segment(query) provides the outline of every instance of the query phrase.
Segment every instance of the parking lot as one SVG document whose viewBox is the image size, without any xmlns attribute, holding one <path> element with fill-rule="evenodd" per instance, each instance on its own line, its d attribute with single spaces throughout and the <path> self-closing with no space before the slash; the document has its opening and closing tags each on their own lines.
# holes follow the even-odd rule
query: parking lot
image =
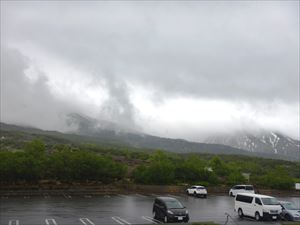
<svg viewBox="0 0 300 225">
<path fill-rule="evenodd" d="M 96 225 L 100 224 L 111 225 L 151 224 L 156 224 L 160 222 L 152 218 L 152 207 L 154 198 L 159 195 L 152 194 L 146 195 L 134 194 L 130 195 L 98 196 L 89 195 L 73 196 L 63 192 L 60 196 L 52 196 L 46 193 L 42 196 L 32 196 L 12 197 L 2 196 L 0 208 L 0 221 L 1 225 Z M 186 206 L 189 211 L 190 217 L 190 222 L 211 221 L 222 224 L 226 222 L 226 212 L 231 216 L 227 224 L 242 225 L 253 224 L 279 224 L 281 221 L 274 222 L 270 221 L 257 222 L 251 219 L 239 219 L 237 215 L 234 211 L 234 199 L 228 196 L 209 196 L 206 199 L 183 195 L 168 195 L 168 196 L 177 198 Z M 293 201 L 296 205 L 300 206 L 300 198 L 296 197 L 278 198 L 283 200 Z"/>
</svg>

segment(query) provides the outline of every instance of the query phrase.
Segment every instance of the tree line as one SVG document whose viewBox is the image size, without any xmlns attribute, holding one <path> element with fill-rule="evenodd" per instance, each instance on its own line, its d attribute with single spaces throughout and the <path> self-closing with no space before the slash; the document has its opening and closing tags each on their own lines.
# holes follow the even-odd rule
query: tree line
<svg viewBox="0 0 300 225">
<path fill-rule="evenodd" d="M 262 187 L 281 189 L 291 189 L 294 185 L 294 177 L 289 173 L 289 169 L 294 167 L 287 168 L 289 164 L 277 164 L 272 161 L 266 161 L 258 162 L 251 160 L 222 158 L 219 156 L 214 156 L 207 158 L 200 155 L 193 154 L 186 156 L 159 151 L 151 152 L 138 152 L 127 150 L 118 151 L 116 150 L 110 151 L 106 150 L 101 153 L 89 148 L 72 147 L 68 145 L 57 145 L 47 149 L 43 141 L 36 139 L 26 145 L 23 151 L 0 151 L 0 183 L 32 182 L 37 182 L 44 179 L 56 180 L 64 182 L 69 182 L 76 181 L 80 182 L 95 181 L 105 183 L 112 183 L 117 181 L 124 180 L 140 184 L 157 184 L 161 185 L 170 184 L 200 184 L 208 186 L 221 185 L 232 185 L 240 183 L 250 183 Z M 114 159 L 114 154 L 121 154 L 126 160 L 119 162 Z M 139 160 L 139 164 L 132 166 L 127 165 L 128 160 L 135 160 Z M 249 182 L 242 174 L 246 172 L 251 174 Z M 271 163 L 268 166 L 266 162 Z"/>
</svg>

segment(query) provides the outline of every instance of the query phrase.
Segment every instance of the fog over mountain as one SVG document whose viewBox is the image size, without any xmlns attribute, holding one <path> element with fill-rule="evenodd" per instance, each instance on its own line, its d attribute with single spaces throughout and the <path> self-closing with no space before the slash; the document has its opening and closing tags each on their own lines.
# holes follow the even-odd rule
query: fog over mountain
<svg viewBox="0 0 300 225">
<path fill-rule="evenodd" d="M 86 2 L 26 1 L 1 1 L 1 122 L 15 124 L 28 125 L 48 130 L 71 131 L 75 129 L 68 121 L 68 115 L 73 113 L 103 121 L 107 124 L 117 124 L 124 129 L 170 138 L 182 138 L 193 141 L 201 141 L 218 134 L 231 133 L 242 130 L 253 131 L 262 129 L 276 132 L 300 140 L 299 79 L 299 1 L 276 1 L 254 2 L 239 1 L 143 2 L 105 2 L 90 1 Z"/>
</svg>

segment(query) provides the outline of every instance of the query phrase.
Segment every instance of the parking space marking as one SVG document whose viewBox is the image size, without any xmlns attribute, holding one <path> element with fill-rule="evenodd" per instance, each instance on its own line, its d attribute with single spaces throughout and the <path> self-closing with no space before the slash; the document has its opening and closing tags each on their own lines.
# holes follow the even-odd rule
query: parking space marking
<svg viewBox="0 0 300 225">
<path fill-rule="evenodd" d="M 96 225 L 88 218 L 79 218 L 80 221 L 85 225 Z"/>
<path fill-rule="evenodd" d="M 113 220 L 118 223 L 122 225 L 124 225 L 124 223 L 120 221 L 116 218 L 115 217 L 111 217 L 112 219 Z"/>
<path fill-rule="evenodd" d="M 177 196 L 170 194 L 167 195 L 167 196 L 175 198 L 176 198 L 181 196 Z"/>
<path fill-rule="evenodd" d="M 10 220 L 8 224 L 11 225 L 19 225 L 19 220 Z"/>
<path fill-rule="evenodd" d="M 56 219 L 45 219 L 46 224 L 49 225 L 57 225 L 56 221 L 54 220 Z"/>
<path fill-rule="evenodd" d="M 64 193 L 63 192 L 63 196 L 66 198 L 71 199 L 72 197 L 71 196 Z"/>
<path fill-rule="evenodd" d="M 149 194 L 154 197 L 158 197 L 160 195 L 155 194 L 151 193 L 153 194 Z"/>
<path fill-rule="evenodd" d="M 143 219 L 155 224 L 157 224 L 161 222 L 157 220 L 148 216 L 142 216 Z"/>
<path fill-rule="evenodd" d="M 90 195 L 84 195 L 85 198 L 92 198 L 92 196 Z"/>
<path fill-rule="evenodd" d="M 135 195 L 139 197 L 141 197 L 145 198 L 147 196 L 140 194 L 136 193 Z"/>
<path fill-rule="evenodd" d="M 49 198 L 51 196 L 47 193 L 45 193 L 44 196 L 44 198 Z"/>
<path fill-rule="evenodd" d="M 124 219 L 121 218 L 117 216 L 112 216 L 114 217 L 111 217 L 114 221 L 122 225 L 127 224 L 127 225 L 131 225 L 131 223 L 130 223 Z"/>
<path fill-rule="evenodd" d="M 118 194 L 117 196 L 123 198 L 127 197 L 127 196 L 122 194 Z"/>
</svg>

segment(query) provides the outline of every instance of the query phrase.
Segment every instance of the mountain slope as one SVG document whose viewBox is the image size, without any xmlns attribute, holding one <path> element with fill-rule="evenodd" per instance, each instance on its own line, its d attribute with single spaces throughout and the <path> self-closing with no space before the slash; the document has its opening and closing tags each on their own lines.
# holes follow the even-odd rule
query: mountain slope
<svg viewBox="0 0 300 225">
<path fill-rule="evenodd" d="M 274 132 L 262 130 L 255 132 L 250 132 L 242 131 L 235 133 L 227 135 L 221 135 L 208 138 L 203 142 L 213 144 L 221 144 L 231 146 L 235 148 L 244 149 L 248 151 L 253 152 L 271 154 L 277 155 L 286 156 L 300 160 L 300 140 L 295 140 L 282 134 Z"/>
<path fill-rule="evenodd" d="M 177 139 L 163 138 L 140 133 L 133 133 L 121 131 L 116 124 L 114 124 L 108 128 L 100 126 L 96 120 L 80 116 L 76 117 L 72 116 L 72 122 L 78 129 L 72 133 L 63 133 L 55 131 L 46 131 L 39 129 L 29 127 L 25 127 L 0 123 L 0 131 L 1 145 L 3 144 L 3 140 L 11 143 L 18 142 L 18 146 L 20 146 L 22 141 L 25 142 L 37 137 L 41 137 L 45 141 L 51 144 L 56 143 L 73 143 L 77 144 L 90 143 L 112 146 L 133 147 L 133 148 L 154 150 L 159 149 L 179 153 L 201 153 L 220 154 L 243 155 L 256 156 L 266 158 L 293 160 L 300 160 L 296 157 L 293 157 L 288 154 L 275 154 L 271 151 L 267 152 L 261 152 L 249 151 L 242 149 L 240 145 L 233 147 L 225 144 L 205 143 L 190 142 L 182 139 Z M 114 128 L 118 128 L 115 131 Z M 233 143 L 225 142 L 229 144 Z"/>
</svg>

